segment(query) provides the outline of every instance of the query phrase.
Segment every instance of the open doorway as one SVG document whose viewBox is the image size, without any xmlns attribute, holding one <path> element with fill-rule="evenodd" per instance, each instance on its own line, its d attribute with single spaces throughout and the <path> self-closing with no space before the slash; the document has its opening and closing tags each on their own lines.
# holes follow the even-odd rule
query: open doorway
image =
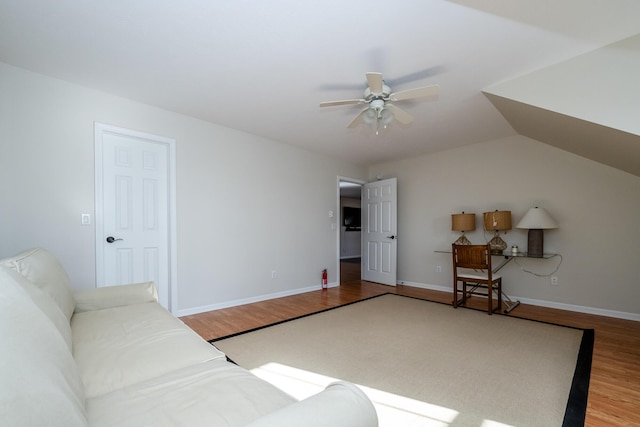
<svg viewBox="0 0 640 427">
<path fill-rule="evenodd" d="M 340 284 L 346 283 L 352 281 L 359 281 L 361 278 L 361 257 L 362 251 L 361 247 L 362 243 L 361 224 L 361 198 L 362 186 L 365 182 L 346 178 L 340 178 L 338 183 L 339 229 L 338 257 L 339 263 L 339 276 Z"/>
</svg>

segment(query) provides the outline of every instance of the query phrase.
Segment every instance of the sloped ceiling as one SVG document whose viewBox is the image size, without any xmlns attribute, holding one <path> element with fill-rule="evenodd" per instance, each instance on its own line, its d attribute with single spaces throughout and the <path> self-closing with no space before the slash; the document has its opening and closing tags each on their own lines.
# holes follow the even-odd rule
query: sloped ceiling
<svg viewBox="0 0 640 427">
<path fill-rule="evenodd" d="M 640 69 L 640 36 L 635 36 L 589 53 L 506 82 L 484 89 L 485 94 L 518 133 L 582 156 L 640 176 Z"/>
<path fill-rule="evenodd" d="M 0 61 L 6 64 L 310 150 L 365 165 L 383 161 L 409 157 L 510 136 L 519 133 L 534 135 L 528 128 L 537 128 L 533 113 L 515 113 L 526 105 L 635 135 L 639 132 L 621 127 L 617 121 L 602 123 L 591 116 L 584 117 L 556 101 L 564 92 L 555 87 L 538 93 L 552 96 L 554 103 L 533 99 L 524 87 L 538 83 L 535 71 L 563 72 L 554 66 L 640 34 L 640 2 L 633 0 L 429 0 L 362 0 L 342 1 L 254 0 L 232 1 L 184 0 L 173 2 L 150 0 L 111 1 L 97 0 L 4 0 L 0 2 Z M 395 125 L 378 137 L 368 128 L 347 129 L 347 125 L 362 106 L 319 108 L 319 102 L 362 97 L 367 71 L 382 72 L 395 91 L 437 83 L 441 89 L 439 98 L 404 102 L 400 106 L 416 118 L 409 126 Z M 597 81 L 591 97 L 601 106 L 618 103 L 618 92 L 606 90 L 601 79 L 587 79 L 594 69 L 573 69 L 573 80 Z M 638 96 L 627 110 L 638 113 Z M 573 82 L 571 77 L 563 76 L 556 81 Z M 590 157 L 603 161 L 595 149 Z M 615 75 L 622 63 L 609 68 Z M 551 135 L 538 135 L 551 144 Z"/>
</svg>

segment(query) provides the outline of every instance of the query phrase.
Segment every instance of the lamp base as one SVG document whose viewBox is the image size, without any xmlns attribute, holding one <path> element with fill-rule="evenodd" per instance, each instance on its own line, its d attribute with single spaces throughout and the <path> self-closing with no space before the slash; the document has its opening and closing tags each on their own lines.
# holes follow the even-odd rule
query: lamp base
<svg viewBox="0 0 640 427">
<path fill-rule="evenodd" d="M 529 229 L 528 234 L 528 240 L 527 257 L 543 257 L 543 229 Z"/>
<path fill-rule="evenodd" d="M 496 234 L 489 242 L 490 246 L 490 251 L 492 255 L 502 255 L 504 250 L 507 248 L 507 244 Z"/>
<path fill-rule="evenodd" d="M 463 234 L 454 242 L 454 244 L 459 245 L 470 245 L 471 243 L 467 237 Z"/>
</svg>

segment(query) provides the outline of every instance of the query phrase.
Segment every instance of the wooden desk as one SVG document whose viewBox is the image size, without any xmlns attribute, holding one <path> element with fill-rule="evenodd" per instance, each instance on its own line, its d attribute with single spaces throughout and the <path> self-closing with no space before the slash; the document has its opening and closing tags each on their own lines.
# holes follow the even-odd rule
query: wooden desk
<svg viewBox="0 0 640 427">
<path fill-rule="evenodd" d="M 549 259 L 560 255 L 558 254 L 546 253 L 541 257 L 529 257 L 526 252 L 511 252 L 510 250 L 506 250 L 501 254 L 490 254 L 494 256 L 504 257 L 504 260 L 497 266 L 492 269 L 492 273 L 494 274 L 501 270 L 504 267 L 511 261 L 516 258 Z M 503 302 L 506 307 L 504 311 L 506 314 L 515 308 L 520 304 L 519 300 L 514 301 L 502 290 L 502 296 Z M 437 250 L 436 253 L 444 253 L 451 254 L 451 251 L 441 251 Z"/>
</svg>

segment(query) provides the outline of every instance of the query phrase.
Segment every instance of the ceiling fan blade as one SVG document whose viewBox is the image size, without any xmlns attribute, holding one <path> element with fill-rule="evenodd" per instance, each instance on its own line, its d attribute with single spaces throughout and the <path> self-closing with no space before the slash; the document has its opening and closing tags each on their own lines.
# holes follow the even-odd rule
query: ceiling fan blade
<svg viewBox="0 0 640 427">
<path fill-rule="evenodd" d="M 366 76 L 371 93 L 376 94 L 381 94 L 383 91 L 383 81 L 381 73 L 371 72 L 367 72 Z"/>
<path fill-rule="evenodd" d="M 356 90 L 360 91 L 364 90 L 365 86 L 361 82 L 356 84 L 346 83 L 334 83 L 336 84 L 331 83 L 323 84 L 317 87 L 320 90 L 343 90 L 341 91 L 350 90 Z"/>
<path fill-rule="evenodd" d="M 385 108 L 386 108 L 393 113 L 395 119 L 399 122 L 403 124 L 408 124 L 412 122 L 413 118 L 410 114 L 403 110 L 392 104 L 386 104 Z"/>
<path fill-rule="evenodd" d="M 440 74 L 444 72 L 445 68 L 443 65 L 431 67 L 418 71 L 398 77 L 391 79 L 385 77 L 385 82 L 387 85 L 392 87 L 413 82 L 419 80 L 434 76 Z"/>
<path fill-rule="evenodd" d="M 435 84 L 436 85 L 432 85 L 413 89 L 405 90 L 390 94 L 389 99 L 392 101 L 398 101 L 423 97 L 431 96 L 435 96 L 439 94 L 439 85 Z"/>
<path fill-rule="evenodd" d="M 347 127 L 350 128 L 355 128 L 362 122 L 365 115 L 369 109 L 370 108 L 365 108 L 357 115 Z"/>
<path fill-rule="evenodd" d="M 320 103 L 320 107 L 334 106 L 342 105 L 355 104 L 359 104 L 367 102 L 363 99 L 351 99 L 349 100 L 342 100 L 336 101 L 322 102 Z"/>
</svg>

